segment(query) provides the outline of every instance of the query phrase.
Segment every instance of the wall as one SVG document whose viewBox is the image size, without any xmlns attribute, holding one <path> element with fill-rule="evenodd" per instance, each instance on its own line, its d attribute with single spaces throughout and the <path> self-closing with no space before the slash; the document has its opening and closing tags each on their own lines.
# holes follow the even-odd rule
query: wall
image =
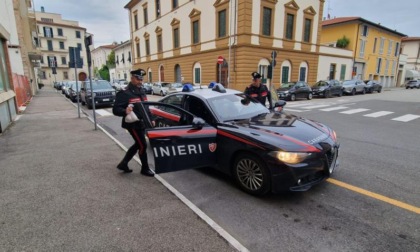
<svg viewBox="0 0 420 252">
<path fill-rule="evenodd" d="M 337 48 L 324 46 L 320 46 L 320 55 L 319 59 L 317 76 L 317 80 L 326 80 L 330 73 L 330 65 L 335 64 L 336 66 L 335 79 L 340 80 L 345 80 L 352 79 L 352 68 L 353 66 L 352 51 L 344 49 Z M 344 79 L 341 79 L 341 65 L 345 65 L 346 67 Z"/>
</svg>

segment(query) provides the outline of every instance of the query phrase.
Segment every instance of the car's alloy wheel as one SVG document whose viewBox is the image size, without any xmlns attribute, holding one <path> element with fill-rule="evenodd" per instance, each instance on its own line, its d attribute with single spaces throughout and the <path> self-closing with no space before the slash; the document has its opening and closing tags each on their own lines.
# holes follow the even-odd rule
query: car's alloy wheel
<svg viewBox="0 0 420 252">
<path fill-rule="evenodd" d="M 309 93 L 307 99 L 310 100 L 311 100 L 313 96 L 312 93 Z"/>
<path fill-rule="evenodd" d="M 363 89 L 362 94 L 364 95 L 366 93 L 366 89 Z"/>
<path fill-rule="evenodd" d="M 331 94 L 329 90 L 325 90 L 324 93 L 324 98 L 328 98 L 332 95 Z"/>
<path fill-rule="evenodd" d="M 163 91 L 160 91 L 160 95 L 163 96 L 164 96 Z"/>
<path fill-rule="evenodd" d="M 356 90 L 354 88 L 351 93 L 352 97 L 353 96 L 356 94 Z"/>
<path fill-rule="evenodd" d="M 291 94 L 290 100 L 293 101 L 297 100 L 296 99 L 296 95 L 295 94 Z"/>
<path fill-rule="evenodd" d="M 342 98 L 343 92 L 341 89 L 338 95 L 340 98 L 341 96 Z"/>
<path fill-rule="evenodd" d="M 378 91 L 378 93 L 381 93 L 381 88 L 379 88 Z"/>
<path fill-rule="evenodd" d="M 154 95 L 153 89 L 151 92 L 151 95 Z"/>
<path fill-rule="evenodd" d="M 240 154 L 236 159 L 234 166 L 234 174 L 235 178 L 241 189 L 251 194 L 256 195 L 264 195 L 270 190 L 271 186 L 271 182 L 268 171 L 264 163 L 258 158 L 252 155 L 248 154 Z"/>
</svg>

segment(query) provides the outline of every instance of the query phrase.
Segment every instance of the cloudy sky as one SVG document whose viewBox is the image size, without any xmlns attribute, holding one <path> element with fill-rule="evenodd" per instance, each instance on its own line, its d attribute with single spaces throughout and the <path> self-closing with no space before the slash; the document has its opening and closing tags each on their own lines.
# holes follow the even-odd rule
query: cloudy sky
<svg viewBox="0 0 420 252">
<path fill-rule="evenodd" d="M 46 12 L 62 14 L 63 19 L 79 21 L 80 26 L 87 28 L 87 31 L 94 34 L 94 39 L 95 47 L 106 44 L 110 44 L 115 41 L 118 42 L 124 41 L 129 39 L 129 31 L 128 10 L 123 8 L 130 0 L 33 0 L 36 10 L 40 11 L 41 6 L 44 6 Z M 393 0 L 325 0 L 324 17 L 330 12 L 330 17 L 355 16 L 359 16 L 368 20 L 398 31 L 409 36 L 420 36 L 420 0 L 401 0 L 397 1 Z M 170 0 L 163 0 L 162 4 L 170 4 Z"/>
</svg>

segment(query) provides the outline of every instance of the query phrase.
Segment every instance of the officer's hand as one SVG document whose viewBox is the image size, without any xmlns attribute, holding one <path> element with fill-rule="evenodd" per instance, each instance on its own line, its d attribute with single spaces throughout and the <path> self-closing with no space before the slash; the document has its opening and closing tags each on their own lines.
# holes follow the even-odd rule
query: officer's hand
<svg viewBox="0 0 420 252">
<path fill-rule="evenodd" d="M 155 121 L 151 121 L 152 127 L 155 127 L 156 125 Z"/>
<path fill-rule="evenodd" d="M 126 109 L 126 114 L 128 114 L 132 112 L 133 111 L 133 107 L 132 106 L 128 106 Z"/>
</svg>

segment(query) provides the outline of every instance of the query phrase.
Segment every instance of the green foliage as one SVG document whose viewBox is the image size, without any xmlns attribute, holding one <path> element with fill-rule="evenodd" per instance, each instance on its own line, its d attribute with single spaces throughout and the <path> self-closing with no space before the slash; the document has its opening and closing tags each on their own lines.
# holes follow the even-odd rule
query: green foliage
<svg viewBox="0 0 420 252">
<path fill-rule="evenodd" d="M 109 55 L 108 54 L 107 62 L 107 66 L 110 68 L 114 68 L 115 66 L 115 52 L 113 49 Z"/>
<path fill-rule="evenodd" d="M 344 35 L 343 37 L 337 40 L 336 46 L 340 48 L 346 48 L 350 42 L 350 40 Z"/>
<path fill-rule="evenodd" d="M 110 75 L 108 66 L 104 65 L 103 65 L 101 69 L 98 70 L 99 74 L 102 80 L 103 79 L 109 81 L 110 81 Z"/>
</svg>

